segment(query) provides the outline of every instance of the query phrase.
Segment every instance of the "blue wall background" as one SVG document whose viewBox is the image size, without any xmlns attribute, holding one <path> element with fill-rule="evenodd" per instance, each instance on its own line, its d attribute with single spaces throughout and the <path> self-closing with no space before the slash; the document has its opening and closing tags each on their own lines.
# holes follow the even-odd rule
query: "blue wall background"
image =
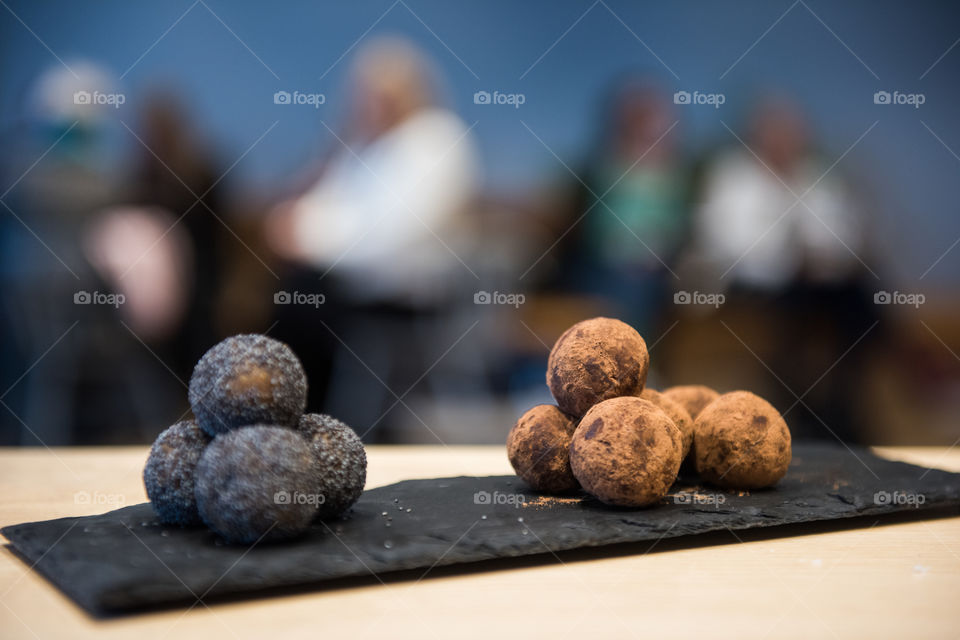
<svg viewBox="0 0 960 640">
<path fill-rule="evenodd" d="M 392 33 L 409 36 L 431 53 L 447 78 L 449 103 L 475 126 L 490 189 L 515 191 L 533 188 L 564 174 L 564 169 L 522 123 L 534 130 L 568 165 L 578 163 L 595 133 L 597 104 L 613 78 L 627 70 L 645 69 L 660 79 L 665 90 L 723 91 L 728 102 L 722 107 L 678 109 L 683 145 L 693 153 L 718 144 L 736 144 L 722 122 L 736 128 L 751 97 L 764 88 L 789 92 L 803 103 L 830 158 L 837 157 L 876 121 L 880 122 L 841 163 L 842 170 L 868 177 L 878 207 L 874 220 L 889 244 L 877 267 L 885 278 L 914 281 L 959 238 L 960 121 L 960 44 L 960 15 L 956 3 L 944 2 L 631 2 L 399 1 L 341 2 L 188 0 L 167 2 L 104 0 L 92 2 L 7 0 L 0 10 L 0 123 L 5 130 L 23 118 L 23 94 L 36 74 L 59 62 L 40 40 L 66 62 L 85 58 L 125 75 L 121 88 L 130 98 L 116 116 L 133 124 L 139 93 L 160 80 L 179 88 L 228 165 L 275 121 L 280 122 L 231 173 L 231 184 L 254 189 L 270 188 L 335 142 L 319 121 L 339 122 L 350 55 L 333 64 L 360 36 Z M 328 102 L 319 109 L 275 107 L 271 96 L 279 89 L 323 92 Z M 960 250 L 957 246 L 929 273 L 924 284 L 953 288 L 960 283 Z M 527 101 L 520 109 L 473 105 L 473 93 L 479 89 L 524 93 Z M 874 91 L 895 90 L 925 94 L 922 108 L 873 104 Z M 754 47 L 727 73 L 727 69 L 756 42 Z"/>
</svg>

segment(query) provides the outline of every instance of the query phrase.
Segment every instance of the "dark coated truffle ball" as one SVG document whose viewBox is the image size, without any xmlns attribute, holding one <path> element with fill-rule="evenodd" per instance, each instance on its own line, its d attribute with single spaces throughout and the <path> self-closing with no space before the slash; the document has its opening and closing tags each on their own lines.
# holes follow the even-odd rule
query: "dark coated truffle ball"
<svg viewBox="0 0 960 640">
<path fill-rule="evenodd" d="M 657 502 L 666 494 L 675 480 L 681 463 L 682 435 L 671 419 L 659 408 L 648 400 L 630 396 L 611 399 L 598 404 L 589 410 L 574 433 L 570 448 L 570 459 L 573 473 L 584 489 L 604 503 L 620 506 L 646 506 Z"/>
<path fill-rule="evenodd" d="M 736 391 L 722 395 L 703 410 L 695 422 L 694 456 L 697 470 L 705 480 L 724 487 L 747 489 L 772 486 L 786 474 L 791 458 L 791 436 L 785 421 L 776 409 L 765 400 L 748 391 Z"/>
<path fill-rule="evenodd" d="M 571 470 L 569 456 L 569 447 L 576 425 L 576 420 L 553 405 L 539 405 L 532 408 L 523 415 L 509 433 L 507 440 L 507 451 L 509 460 L 518 476 L 535 490 L 549 492 L 562 492 L 577 488 L 579 485 Z"/>
<path fill-rule="evenodd" d="M 256 425 L 239 428 L 217 437 L 208 445 L 197 466 L 195 494 L 200 517 L 207 526 L 229 542 L 247 544 L 262 540 L 276 540 L 294 537 L 305 531 L 317 513 L 319 499 L 315 457 L 304 438 L 295 431 L 284 427 Z"/>
<path fill-rule="evenodd" d="M 194 369 L 189 386 L 189 400 L 198 424 L 212 436 L 246 425 L 265 424 L 294 427 L 306 405 L 307 382 L 301 363 L 286 344 L 262 335 L 248 334 L 234 336 L 219 343 L 205 353 Z"/>
<path fill-rule="evenodd" d="M 165 523 L 187 526 L 201 524 L 194 493 L 196 465 L 211 439 L 192 419 L 176 423 L 162 432 L 152 445 L 148 459 L 143 471 L 143 478 L 147 494 L 154 510 L 160 520 Z"/>
<path fill-rule="evenodd" d="M 679 385 L 663 390 L 663 395 L 678 403 L 686 409 L 692 419 L 695 420 L 702 410 L 714 400 L 718 398 L 720 394 L 716 391 L 704 385 Z"/>
<path fill-rule="evenodd" d="M 693 420 L 685 408 L 662 393 L 650 388 L 645 388 L 639 396 L 653 403 L 668 415 L 681 432 L 683 447 L 682 458 L 685 459 L 690 451 L 694 439 Z"/>
<path fill-rule="evenodd" d="M 649 367 L 649 357 L 644 339 L 631 327 L 619 320 L 599 317 L 580 322 L 569 328 L 557 341 L 550 353 L 546 378 L 548 386 L 561 410 L 576 417 L 582 416 L 595 404 L 614 397 L 638 395 L 644 387 Z"/>
<path fill-rule="evenodd" d="M 362 442 L 355 432 L 346 424 L 330 416 L 322 414 L 307 414 L 300 418 L 298 430 L 306 439 L 317 461 L 317 474 L 319 478 L 318 493 L 324 497 L 317 514 L 319 518 L 330 518 L 341 514 L 351 507 L 362 494 L 366 478 L 366 455 Z"/>
</svg>

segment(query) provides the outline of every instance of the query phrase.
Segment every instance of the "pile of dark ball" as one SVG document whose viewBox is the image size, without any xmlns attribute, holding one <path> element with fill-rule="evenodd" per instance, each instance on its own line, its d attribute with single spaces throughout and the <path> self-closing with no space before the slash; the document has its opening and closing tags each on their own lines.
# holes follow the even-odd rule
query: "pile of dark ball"
<svg viewBox="0 0 960 640">
<path fill-rule="evenodd" d="M 302 534 L 314 520 L 341 517 L 360 497 L 366 480 L 366 455 L 360 439 L 349 426 L 325 414 L 305 414 L 307 381 L 300 361 L 286 344 L 262 335 L 250 334 L 231 337 L 211 348 L 196 365 L 189 386 L 189 399 L 195 418 L 179 422 L 162 432 L 152 446 L 143 474 L 146 491 L 159 520 L 186 527 L 204 524 L 228 542 L 242 544 L 291 538 Z"/>
</svg>

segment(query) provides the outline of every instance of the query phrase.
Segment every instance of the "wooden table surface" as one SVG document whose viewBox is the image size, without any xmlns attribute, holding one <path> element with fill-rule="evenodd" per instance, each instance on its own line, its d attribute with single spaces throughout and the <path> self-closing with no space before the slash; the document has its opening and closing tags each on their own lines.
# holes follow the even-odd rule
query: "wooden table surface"
<svg viewBox="0 0 960 640">
<path fill-rule="evenodd" d="M 498 563 L 494 569 L 451 567 L 434 569 L 423 580 L 391 578 L 360 580 L 341 588 L 230 602 L 103 620 L 93 619 L 6 548 L 0 551 L 0 638 L 134 638 L 141 640 L 172 638 L 368 638 L 537 637 L 562 638 L 769 637 L 960 638 L 960 516 L 926 520 L 907 518 L 849 525 L 832 532 L 817 524 L 790 529 L 790 538 L 772 531 L 709 534 L 698 538 L 621 546 L 615 551 L 587 550 Z M 0 525 L 97 513 L 146 500 L 140 476 L 147 447 L 71 449 L 0 449 Z M 368 488 L 414 477 L 511 473 L 502 447 L 373 447 L 369 447 Z M 876 449 L 879 455 L 960 472 L 960 447 Z"/>
</svg>

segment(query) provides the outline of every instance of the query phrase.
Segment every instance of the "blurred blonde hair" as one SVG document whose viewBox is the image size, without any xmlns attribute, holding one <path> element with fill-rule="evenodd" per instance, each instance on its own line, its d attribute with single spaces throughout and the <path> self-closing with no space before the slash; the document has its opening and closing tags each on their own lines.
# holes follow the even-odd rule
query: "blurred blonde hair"
<svg viewBox="0 0 960 640">
<path fill-rule="evenodd" d="M 437 73 L 432 62 L 417 46 L 407 39 L 397 36 L 384 36 L 372 41 L 359 52 L 353 64 L 352 76 L 357 87 L 361 92 L 375 95 L 389 102 L 394 111 L 402 117 L 434 104 L 436 100 Z"/>
</svg>

